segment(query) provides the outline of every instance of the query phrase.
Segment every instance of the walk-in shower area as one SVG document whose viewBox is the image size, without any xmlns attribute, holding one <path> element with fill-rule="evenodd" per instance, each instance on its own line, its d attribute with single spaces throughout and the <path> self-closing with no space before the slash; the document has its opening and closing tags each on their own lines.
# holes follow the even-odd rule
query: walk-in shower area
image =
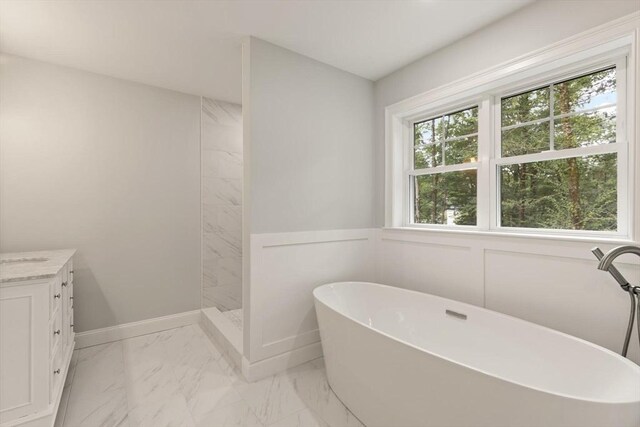
<svg viewBox="0 0 640 427">
<path fill-rule="evenodd" d="M 214 339 L 231 345 L 230 351 L 242 355 L 242 186 L 243 168 L 242 109 L 240 105 L 202 97 L 201 117 L 201 197 L 202 219 L 202 298 L 203 322 Z"/>
</svg>

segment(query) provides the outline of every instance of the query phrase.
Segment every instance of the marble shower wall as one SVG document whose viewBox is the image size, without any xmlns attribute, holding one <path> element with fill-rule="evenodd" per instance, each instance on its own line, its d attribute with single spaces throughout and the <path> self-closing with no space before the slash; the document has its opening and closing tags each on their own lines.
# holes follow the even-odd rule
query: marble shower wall
<svg viewBox="0 0 640 427">
<path fill-rule="evenodd" d="M 240 105 L 202 98 L 202 133 L 201 137 L 202 151 L 202 180 L 203 250 L 202 307 L 216 307 L 222 311 L 241 308 L 242 276 L 242 184 L 243 169 L 242 148 L 242 110 Z"/>
</svg>

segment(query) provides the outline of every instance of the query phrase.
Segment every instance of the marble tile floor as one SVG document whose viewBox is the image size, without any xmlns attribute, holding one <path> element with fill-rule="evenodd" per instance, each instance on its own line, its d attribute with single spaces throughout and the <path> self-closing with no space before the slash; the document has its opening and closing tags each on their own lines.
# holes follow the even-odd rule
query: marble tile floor
<svg viewBox="0 0 640 427">
<path fill-rule="evenodd" d="M 138 427 L 191 426 L 214 427 L 363 427 L 362 423 L 340 402 L 328 385 L 322 359 L 318 359 L 276 375 L 253 383 L 246 382 L 227 361 L 198 325 L 184 327 L 78 350 L 74 354 L 56 425 L 66 427 Z"/>
</svg>

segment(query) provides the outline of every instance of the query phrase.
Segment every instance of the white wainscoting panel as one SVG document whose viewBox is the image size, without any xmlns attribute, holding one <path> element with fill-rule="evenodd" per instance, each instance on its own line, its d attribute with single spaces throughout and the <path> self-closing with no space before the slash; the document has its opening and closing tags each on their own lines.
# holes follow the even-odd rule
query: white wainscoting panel
<svg viewBox="0 0 640 427">
<path fill-rule="evenodd" d="M 377 277 L 376 270 L 375 237 L 378 230 L 366 229 L 356 229 L 266 234 L 251 234 L 250 292 L 249 317 L 250 339 L 249 364 L 290 352 L 296 349 L 316 343 L 320 340 L 313 301 L 312 290 L 322 284 L 340 281 L 375 281 Z"/>
<path fill-rule="evenodd" d="M 375 229 L 356 229 L 251 235 L 250 281 L 249 304 L 245 307 L 249 348 L 244 351 L 243 372 L 254 380 L 320 356 L 319 336 L 311 291 L 317 286 L 336 281 L 370 281 L 429 293 L 481 306 L 555 329 L 587 340 L 615 351 L 620 351 L 625 330 L 629 306 L 628 298 L 608 274 L 597 270 L 595 259 L 589 250 L 598 244 L 604 252 L 614 247 L 614 243 L 479 234 L 430 232 L 422 230 Z M 615 264 L 632 283 L 640 283 L 640 263 L 633 255 L 620 258 Z M 631 360 L 640 361 L 638 346 L 635 342 L 630 349 Z"/>
<path fill-rule="evenodd" d="M 444 238 L 438 235 L 422 233 L 409 233 L 398 231 L 382 231 L 378 246 L 379 279 L 381 283 L 427 293 L 481 306 L 483 305 L 482 261 L 482 253 L 474 242 L 463 238 Z"/>
<path fill-rule="evenodd" d="M 584 259 L 536 254 L 488 250 L 485 256 L 486 274 L 485 272 L 486 308 L 525 319 L 590 341 L 620 353 L 629 315 L 629 297 L 607 273 L 598 271 L 595 259 Z M 618 266 L 623 275 L 634 284 L 640 283 L 640 269 L 627 264 Z M 635 360 L 639 361 L 637 337 L 634 333 L 629 355 Z"/>
<path fill-rule="evenodd" d="M 418 230 L 384 229 L 378 233 L 377 252 L 380 283 L 429 293 L 481 306 L 555 329 L 590 341 L 619 353 L 622 346 L 629 310 L 629 297 L 607 273 L 597 270 L 597 262 L 589 249 L 597 245 L 605 252 L 616 245 L 612 243 L 513 236 L 433 232 Z M 626 255 L 617 260 L 615 265 L 632 284 L 640 284 L 640 262 L 636 256 Z M 635 333 L 629 353 L 631 359 L 640 363 L 640 354 Z"/>
</svg>

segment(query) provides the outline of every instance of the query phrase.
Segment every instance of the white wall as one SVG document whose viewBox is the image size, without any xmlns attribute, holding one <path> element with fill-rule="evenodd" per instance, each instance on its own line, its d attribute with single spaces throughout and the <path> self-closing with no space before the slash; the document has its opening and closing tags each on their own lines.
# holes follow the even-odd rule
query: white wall
<svg viewBox="0 0 640 427">
<path fill-rule="evenodd" d="M 243 113 L 245 176 L 244 251 L 245 262 L 243 296 L 245 315 L 245 357 L 252 363 L 312 346 L 306 357 L 318 357 L 319 340 L 311 292 L 314 287 L 328 281 L 373 278 L 371 236 L 367 230 L 373 223 L 374 178 L 373 137 L 373 83 L 364 79 L 255 38 L 250 38 L 243 48 Z"/>
<path fill-rule="evenodd" d="M 200 305 L 200 164 L 199 150 L 200 98 L 175 92 L 11 56 L 3 55 L 0 60 L 0 231 L 0 248 L 3 252 L 76 247 L 75 329 L 82 331 L 197 309 Z"/>
<path fill-rule="evenodd" d="M 640 3 L 636 0 L 584 0 L 578 1 L 564 0 L 537 1 L 494 23 L 462 39 L 457 42 L 414 62 L 375 82 L 374 88 L 375 94 L 376 189 L 384 189 L 384 107 L 404 99 L 443 85 L 557 42 L 591 28 L 636 11 L 640 10 Z M 384 225 L 384 191 L 376 191 L 375 223 L 378 227 Z"/>
</svg>

